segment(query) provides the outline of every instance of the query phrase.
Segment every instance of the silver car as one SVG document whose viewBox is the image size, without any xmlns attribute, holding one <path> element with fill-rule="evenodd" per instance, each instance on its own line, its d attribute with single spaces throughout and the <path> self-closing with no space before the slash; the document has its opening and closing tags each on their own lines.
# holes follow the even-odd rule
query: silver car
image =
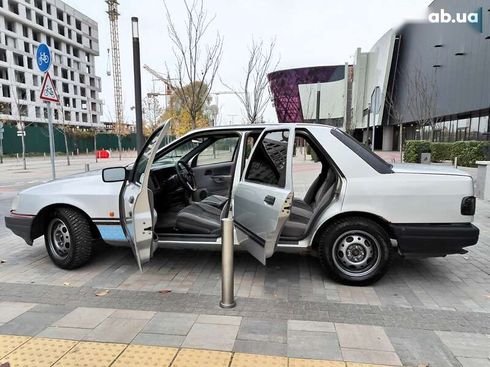
<svg viewBox="0 0 490 367">
<path fill-rule="evenodd" d="M 80 267 L 89 261 L 98 239 L 112 245 L 132 247 L 139 268 L 148 262 L 160 244 L 191 244 L 197 246 L 221 243 L 221 218 L 234 217 L 236 243 L 248 251 L 263 264 L 281 247 L 298 250 L 312 249 L 329 275 L 341 282 L 352 284 L 365 284 L 379 279 L 386 271 L 394 253 L 413 256 L 441 256 L 465 252 L 464 247 L 477 244 L 479 231 L 472 223 L 475 210 L 472 178 L 465 172 L 449 167 L 435 167 L 419 165 L 389 165 L 341 130 L 321 125 L 297 124 L 282 124 L 217 127 L 195 130 L 167 145 L 165 137 L 170 127 L 168 122 L 150 137 L 133 165 L 126 167 L 116 167 L 53 181 L 21 191 L 14 201 L 5 225 L 31 245 L 36 238 L 44 235 L 47 250 L 53 262 L 61 268 L 70 269 Z M 305 143 L 313 157 L 317 158 L 318 173 L 301 198 L 294 193 L 293 178 L 294 154 Z"/>
</svg>

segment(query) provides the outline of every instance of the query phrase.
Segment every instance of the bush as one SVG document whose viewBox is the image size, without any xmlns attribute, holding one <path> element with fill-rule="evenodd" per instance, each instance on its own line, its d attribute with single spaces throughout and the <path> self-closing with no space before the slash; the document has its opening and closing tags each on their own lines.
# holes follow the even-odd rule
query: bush
<svg viewBox="0 0 490 367">
<path fill-rule="evenodd" d="M 421 153 L 431 153 L 431 157 L 432 161 L 454 160 L 455 157 L 458 157 L 458 166 L 474 167 L 476 161 L 483 160 L 490 160 L 490 142 L 478 141 L 464 141 L 449 143 L 418 141 L 411 140 L 406 142 L 404 153 L 404 161 L 408 163 L 419 163 Z"/>
<path fill-rule="evenodd" d="M 405 143 L 404 157 L 404 161 L 408 163 L 420 163 L 420 157 L 421 153 L 431 153 L 431 144 L 429 141 L 417 140 L 410 140 Z"/>
<path fill-rule="evenodd" d="M 481 160 L 485 160 L 488 150 L 489 142 L 473 141 L 461 141 L 452 143 L 452 157 L 458 157 L 458 166 L 473 167 L 476 165 L 475 162 Z"/>
<path fill-rule="evenodd" d="M 433 142 L 430 147 L 431 151 L 431 157 L 432 161 L 437 162 L 439 162 L 447 160 L 451 160 L 453 159 L 452 152 L 452 144 L 454 143 Z"/>
</svg>

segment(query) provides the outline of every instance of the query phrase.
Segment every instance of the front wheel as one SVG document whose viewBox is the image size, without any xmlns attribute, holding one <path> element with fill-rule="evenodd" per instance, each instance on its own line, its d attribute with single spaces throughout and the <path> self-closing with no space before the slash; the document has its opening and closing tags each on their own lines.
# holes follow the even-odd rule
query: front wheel
<svg viewBox="0 0 490 367">
<path fill-rule="evenodd" d="M 45 232 L 45 242 L 48 254 L 53 262 L 59 267 L 65 269 L 72 269 L 80 267 L 86 264 L 90 258 L 92 251 L 93 238 L 92 237 L 90 225 L 88 220 L 83 214 L 76 210 L 71 208 L 56 208 L 48 220 Z"/>
<path fill-rule="evenodd" d="M 355 285 L 366 285 L 374 282 L 382 277 L 387 270 L 391 259 L 391 246 L 389 237 L 385 230 L 375 221 L 361 217 L 339 219 L 326 227 L 321 236 L 318 249 L 320 261 L 327 274 L 336 280 L 346 284 Z"/>
</svg>

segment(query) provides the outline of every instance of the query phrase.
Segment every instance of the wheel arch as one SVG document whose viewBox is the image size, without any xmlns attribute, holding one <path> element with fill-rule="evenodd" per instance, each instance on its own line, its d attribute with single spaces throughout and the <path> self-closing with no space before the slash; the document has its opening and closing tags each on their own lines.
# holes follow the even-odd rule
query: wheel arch
<svg viewBox="0 0 490 367">
<path fill-rule="evenodd" d="M 345 212 L 337 214 L 324 222 L 319 226 L 314 235 L 312 241 L 312 249 L 318 249 L 319 240 L 324 230 L 332 223 L 338 220 L 348 218 L 357 217 L 361 217 L 372 220 L 381 226 L 388 234 L 390 238 L 394 238 L 392 231 L 390 227 L 390 222 L 384 218 L 375 214 L 359 211 L 353 211 L 349 212 Z"/>
<path fill-rule="evenodd" d="M 33 240 L 44 235 L 44 231 L 52 214 L 55 209 L 62 208 L 70 208 L 75 210 L 81 213 L 88 221 L 90 225 L 92 235 L 94 239 L 100 239 L 101 237 L 100 233 L 97 227 L 93 221 L 87 213 L 78 207 L 70 204 L 62 203 L 54 203 L 56 204 L 51 204 L 41 209 L 34 218 L 31 229 L 31 239 Z"/>
</svg>

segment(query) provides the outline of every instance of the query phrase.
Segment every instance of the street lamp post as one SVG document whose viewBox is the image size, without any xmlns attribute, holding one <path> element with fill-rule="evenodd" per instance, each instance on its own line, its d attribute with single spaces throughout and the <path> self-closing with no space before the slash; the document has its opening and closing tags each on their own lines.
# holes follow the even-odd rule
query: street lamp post
<svg viewBox="0 0 490 367">
<path fill-rule="evenodd" d="M 134 84 L 135 100 L 135 111 L 136 133 L 136 146 L 138 153 L 142 149 L 144 142 L 143 130 L 142 113 L 142 103 L 141 80 L 140 55 L 139 33 L 138 22 L 138 17 L 131 17 L 132 27 L 133 51 Z"/>
</svg>

